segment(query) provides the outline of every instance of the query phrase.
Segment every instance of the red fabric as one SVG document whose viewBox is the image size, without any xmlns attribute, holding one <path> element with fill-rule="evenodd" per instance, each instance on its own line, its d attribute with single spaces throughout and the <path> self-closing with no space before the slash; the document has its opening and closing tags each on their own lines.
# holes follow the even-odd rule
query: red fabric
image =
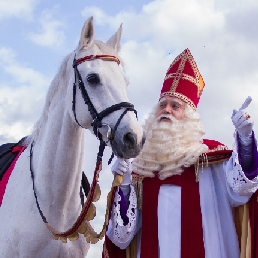
<svg viewBox="0 0 258 258">
<path fill-rule="evenodd" d="M 110 239 L 106 236 L 105 235 L 105 239 L 104 246 L 102 254 L 102 258 L 126 258 L 126 253 L 125 249 L 121 249 L 112 243 Z"/>
<path fill-rule="evenodd" d="M 205 85 L 202 77 L 197 67 L 197 65 L 189 49 L 185 49 L 182 53 L 175 58 L 168 70 L 161 90 L 161 97 L 165 95 L 169 95 L 173 96 L 178 97 L 185 101 L 186 100 L 185 97 L 192 102 L 195 108 L 197 107 L 203 89 Z M 189 100 L 185 102 L 189 104 Z M 181 95 L 175 95 L 179 93 Z M 189 77 L 191 78 L 189 81 Z"/>
<path fill-rule="evenodd" d="M 158 196 L 159 189 L 162 184 L 172 184 L 181 186 L 182 203 L 181 210 L 181 258 L 204 258 L 205 256 L 204 245 L 203 240 L 202 219 L 200 207 L 199 184 L 195 180 L 194 166 L 186 169 L 181 176 L 177 175 L 160 181 L 157 176 L 154 178 L 144 178 L 144 184 L 142 214 L 142 228 L 141 251 L 141 258 L 158 257 L 158 220 L 157 216 Z"/>
<path fill-rule="evenodd" d="M 205 253 L 203 239 L 202 219 L 200 206 L 199 185 L 195 180 L 194 166 L 186 169 L 181 176 L 177 175 L 163 180 L 159 180 L 158 177 L 152 178 L 144 178 L 143 204 L 142 213 L 143 218 L 142 225 L 141 254 L 141 258 L 158 258 L 158 220 L 157 216 L 158 196 L 159 189 L 162 184 L 173 184 L 182 186 L 181 199 L 182 203 L 181 210 L 182 215 L 181 226 L 182 233 L 181 236 L 181 258 L 205 258 Z M 125 258 L 126 256 L 125 250 L 122 250 L 116 246 L 106 237 L 104 250 L 108 250 L 108 255 L 102 254 L 102 258 Z"/>
<path fill-rule="evenodd" d="M 213 150 L 217 148 L 219 146 L 225 146 L 225 145 L 219 142 L 219 141 L 207 139 L 203 139 L 203 143 L 207 145 L 209 148 L 209 150 Z"/>
<path fill-rule="evenodd" d="M 13 147 L 12 152 L 17 152 L 21 151 L 22 147 L 18 146 L 14 146 L 16 147 Z"/>
<path fill-rule="evenodd" d="M 3 198 L 8 181 L 11 174 L 16 163 L 16 162 L 23 151 L 26 147 L 22 147 L 20 150 L 20 153 L 15 157 L 14 161 L 13 161 L 8 169 L 3 176 L 2 180 L 0 182 L 0 206 L 1 206 Z M 16 151 L 18 150 L 17 148 Z"/>
<path fill-rule="evenodd" d="M 249 202 L 250 204 L 249 210 L 251 234 L 251 257 L 249 258 L 258 258 L 258 191 L 256 191 L 252 196 Z"/>
<path fill-rule="evenodd" d="M 232 150 L 229 149 L 228 150 L 226 146 L 218 141 L 215 140 L 203 139 L 203 143 L 209 147 L 209 151 L 206 154 L 209 160 L 209 161 L 213 162 L 227 159 L 227 158 L 229 159 L 232 154 Z M 211 155 L 213 157 L 211 161 L 210 159 Z M 224 149 L 221 148 L 225 147 L 224 148 Z"/>
<path fill-rule="evenodd" d="M 181 240 L 181 258 L 204 258 L 205 254 L 203 238 L 202 217 L 201 210 L 199 190 L 199 184 L 196 180 L 194 166 L 186 169 L 182 175 L 182 196 L 182 200 L 181 229 L 182 233 Z"/>
</svg>

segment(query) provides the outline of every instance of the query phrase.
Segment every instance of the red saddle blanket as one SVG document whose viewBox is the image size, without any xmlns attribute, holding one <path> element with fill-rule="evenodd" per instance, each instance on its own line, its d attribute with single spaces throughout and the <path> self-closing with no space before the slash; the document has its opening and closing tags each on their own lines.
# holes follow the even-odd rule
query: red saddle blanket
<svg viewBox="0 0 258 258">
<path fill-rule="evenodd" d="M 19 152 L 18 154 L 12 162 L 11 164 L 6 171 L 3 176 L 1 180 L 0 181 L 0 208 L 2 203 L 3 198 L 6 188 L 9 178 L 17 161 L 19 157 L 26 147 L 25 146 L 19 147 L 21 146 L 15 146 L 12 151 L 13 152 Z"/>
</svg>

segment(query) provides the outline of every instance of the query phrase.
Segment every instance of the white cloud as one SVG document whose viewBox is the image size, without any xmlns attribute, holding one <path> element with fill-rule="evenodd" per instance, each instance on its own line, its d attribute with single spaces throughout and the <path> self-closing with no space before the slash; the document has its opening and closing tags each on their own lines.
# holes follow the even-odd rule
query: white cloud
<svg viewBox="0 0 258 258">
<path fill-rule="evenodd" d="M 128 75 L 131 83 L 128 89 L 130 99 L 135 105 L 141 117 L 145 116 L 157 100 L 167 68 L 176 56 L 186 48 L 190 49 L 204 78 L 206 85 L 199 109 L 207 132 L 211 132 L 210 136 L 215 139 L 217 136 L 227 142 L 232 138 L 233 129 L 230 120 L 232 109 L 239 107 L 248 95 L 256 97 L 256 84 L 258 65 L 258 53 L 257 49 L 258 39 L 255 29 L 258 25 L 258 3 L 253 0 L 236 4 L 234 1 L 192 0 L 173 1 L 167 0 L 156 0 L 143 5 L 141 12 L 124 11 L 112 16 L 107 14 L 101 9 L 94 7 L 85 7 L 82 13 L 85 16 L 93 15 L 96 24 L 116 29 L 123 22 L 123 33 L 122 56 L 126 64 Z M 257 104 L 254 100 L 250 107 L 251 111 Z M 225 133 L 224 128 L 230 128 L 230 133 Z M 213 119 L 208 118 L 211 112 L 213 115 Z M 221 119 L 219 127 L 216 119 Z M 255 110 L 254 117 L 258 120 Z M 149 96 L 144 98 L 141 96 Z"/>
<path fill-rule="evenodd" d="M 143 6 L 141 12 L 137 13 L 130 11 L 129 12 L 123 11 L 111 17 L 98 7 L 85 7 L 81 14 L 85 17 L 87 17 L 92 14 L 97 25 L 109 25 L 110 27 L 115 28 L 123 22 L 125 28 L 124 32 L 124 36 L 135 40 L 141 40 L 147 37 L 152 38 L 154 37 L 162 42 L 162 44 L 165 44 L 169 35 L 172 37 L 173 34 L 185 34 L 184 38 L 192 34 L 197 30 L 203 31 L 207 28 L 219 28 L 223 23 L 223 17 L 220 11 L 215 11 L 211 0 L 203 2 L 198 0 L 190 1 L 185 0 L 174 2 L 167 0 L 155 0 Z M 161 40 L 166 39 L 166 41 Z"/>
<path fill-rule="evenodd" d="M 96 25 L 103 25 L 107 23 L 107 20 L 111 20 L 113 19 L 104 12 L 104 11 L 97 7 L 93 6 L 89 7 L 85 7 L 81 12 L 82 16 L 87 18 L 93 15 Z"/>
<path fill-rule="evenodd" d="M 7 0 L 0 0 L 0 19 L 17 17 L 20 18 L 26 19 L 27 20 L 31 18 L 32 18 L 33 12 L 33 10 L 36 5 L 38 1 L 39 0 Z"/>
<path fill-rule="evenodd" d="M 35 43 L 41 46 L 49 47 L 52 48 L 59 48 L 64 44 L 65 38 L 65 34 L 63 30 L 65 26 L 65 25 L 61 20 L 57 20 L 55 17 L 55 11 L 53 10 L 44 10 L 41 15 L 39 19 L 39 21 L 41 28 L 40 28 L 38 33 L 33 32 L 29 34 L 29 38 Z"/>
<path fill-rule="evenodd" d="M 3 72 L 8 74 L 10 78 L 8 82 L 2 81 L 5 79 L 0 80 L 0 134 L 1 136 L 0 141 L 4 141 L 6 139 L 16 141 L 28 134 L 29 134 L 33 126 L 40 114 L 44 101 L 45 93 L 50 80 L 31 68 L 19 64 L 15 57 L 15 53 L 10 49 L 1 47 L 0 50 L 0 57 L 1 61 L 0 68 Z"/>
<path fill-rule="evenodd" d="M 37 82 L 36 87 L 42 87 L 42 85 L 45 85 L 47 81 L 42 74 L 38 72 L 31 68 L 23 66 L 20 64 L 18 62 L 15 58 L 16 58 L 15 53 L 9 48 L 4 47 L 0 47 L 0 57 L 2 61 L 0 64 L 0 66 L 3 70 L 14 78 L 16 82 L 21 83 L 26 83 L 30 85 L 31 87 L 35 87 L 35 82 Z"/>
</svg>

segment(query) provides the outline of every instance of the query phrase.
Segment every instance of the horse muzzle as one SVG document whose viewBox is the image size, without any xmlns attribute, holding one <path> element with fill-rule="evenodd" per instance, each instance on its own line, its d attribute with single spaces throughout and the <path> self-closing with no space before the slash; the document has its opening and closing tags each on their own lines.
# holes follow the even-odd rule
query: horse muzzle
<svg viewBox="0 0 258 258">
<path fill-rule="evenodd" d="M 119 134 L 115 135 L 114 139 L 111 142 L 112 151 L 113 151 L 116 156 L 123 158 L 135 158 L 140 152 L 145 142 L 145 134 L 144 130 L 141 139 L 138 139 L 139 136 L 135 133 L 131 131 L 130 131 L 121 135 Z"/>
</svg>

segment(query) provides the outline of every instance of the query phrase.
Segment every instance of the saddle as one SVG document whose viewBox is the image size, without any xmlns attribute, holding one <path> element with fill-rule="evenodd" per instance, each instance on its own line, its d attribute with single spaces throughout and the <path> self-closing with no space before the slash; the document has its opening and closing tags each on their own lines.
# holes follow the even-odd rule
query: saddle
<svg viewBox="0 0 258 258">
<path fill-rule="evenodd" d="M 0 181 L 1 181 L 3 176 L 13 161 L 19 153 L 20 150 L 23 145 L 23 143 L 26 138 L 27 137 L 23 137 L 18 143 L 7 143 L 0 146 Z"/>
</svg>

